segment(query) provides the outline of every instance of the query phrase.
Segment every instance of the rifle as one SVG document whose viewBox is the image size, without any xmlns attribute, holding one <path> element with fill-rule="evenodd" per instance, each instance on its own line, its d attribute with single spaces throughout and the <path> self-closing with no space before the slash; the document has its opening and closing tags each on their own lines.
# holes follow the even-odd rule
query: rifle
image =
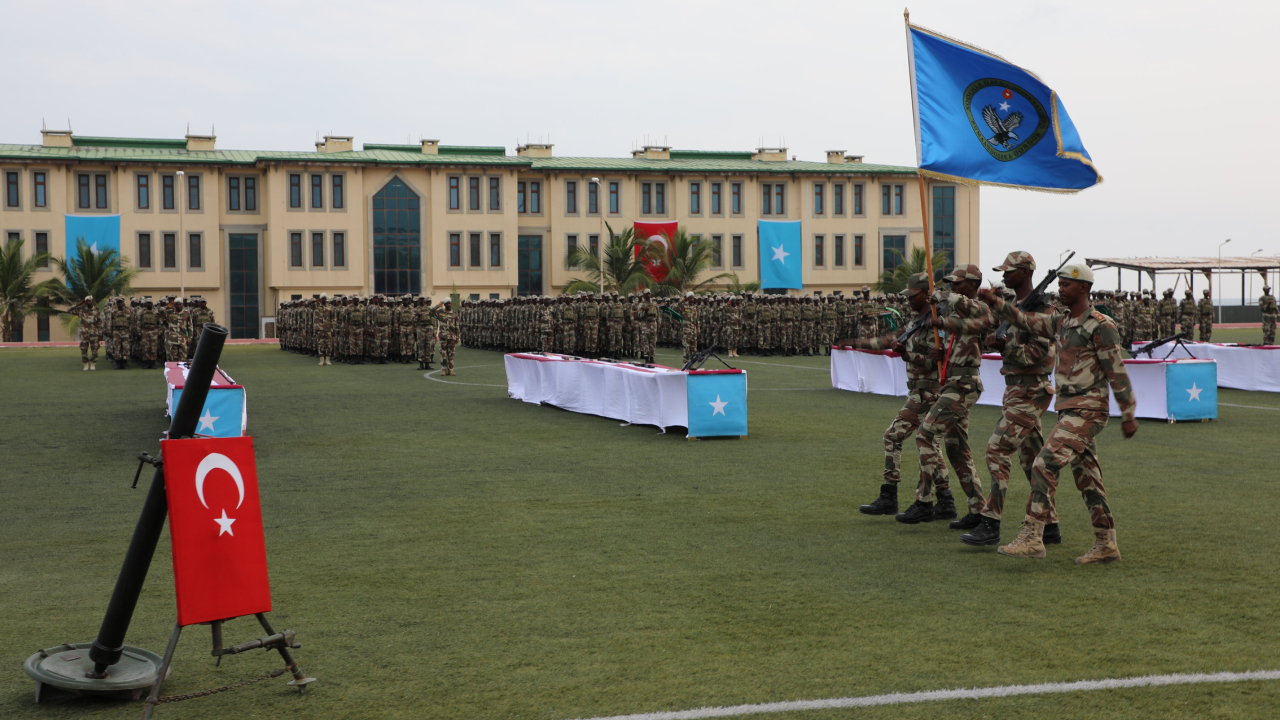
<svg viewBox="0 0 1280 720">
<path fill-rule="evenodd" d="M 897 342 L 904 345 L 914 334 L 925 326 L 932 314 L 930 313 L 923 313 L 912 322 L 898 338 Z M 939 303 L 937 307 L 939 316 L 949 313 L 949 303 Z"/>
<path fill-rule="evenodd" d="M 1191 332 L 1181 332 L 1174 335 L 1164 338 L 1152 341 L 1147 344 L 1137 351 L 1129 350 L 1131 357 L 1136 358 L 1143 353 L 1147 354 L 1148 358 L 1152 358 L 1152 352 L 1156 349 L 1168 343 L 1173 342 L 1180 344 L 1184 341 L 1193 340 Z"/>
<path fill-rule="evenodd" d="M 1071 251 L 1064 261 L 1052 272 L 1042 279 L 1025 299 L 1018 303 L 1018 309 L 1024 312 L 1028 311 L 1030 307 L 1044 303 L 1044 292 L 1050 283 L 1057 279 L 1057 273 L 1076 255 L 1075 251 Z M 1010 323 L 1007 319 L 996 329 L 995 336 L 1002 340 L 1007 338 Z"/>
<path fill-rule="evenodd" d="M 692 356 L 682 367 L 682 371 L 686 371 L 699 369 L 704 362 L 710 357 L 714 357 L 727 367 L 731 369 L 737 369 L 730 365 L 713 352 L 718 349 L 718 346 L 713 344 L 705 350 L 699 351 Z"/>
<path fill-rule="evenodd" d="M 668 305 L 661 305 L 660 309 L 679 322 L 683 322 L 683 319 L 682 315 Z"/>
</svg>

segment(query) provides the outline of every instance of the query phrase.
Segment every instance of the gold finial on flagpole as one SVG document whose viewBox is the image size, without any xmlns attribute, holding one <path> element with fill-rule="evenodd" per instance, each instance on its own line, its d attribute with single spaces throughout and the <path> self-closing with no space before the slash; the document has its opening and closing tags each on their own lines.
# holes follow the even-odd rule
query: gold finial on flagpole
<svg viewBox="0 0 1280 720">
<path fill-rule="evenodd" d="M 908 21 L 909 23 L 909 8 L 904 7 L 904 19 Z"/>
</svg>

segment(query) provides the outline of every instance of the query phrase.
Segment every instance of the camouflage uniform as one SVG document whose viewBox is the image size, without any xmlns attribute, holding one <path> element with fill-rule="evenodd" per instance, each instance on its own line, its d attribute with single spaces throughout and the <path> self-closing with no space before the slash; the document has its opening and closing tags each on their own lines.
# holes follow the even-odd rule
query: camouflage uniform
<svg viewBox="0 0 1280 720">
<path fill-rule="evenodd" d="M 189 322 L 189 317 L 183 305 L 178 305 L 167 314 L 165 325 L 165 337 L 166 359 L 171 362 L 184 361 L 187 357 L 187 345 Z"/>
<path fill-rule="evenodd" d="M 1203 297 L 1198 303 L 1199 339 L 1200 342 L 1211 342 L 1214 318 L 1214 306 L 1210 292 L 1206 290 Z"/>
<path fill-rule="evenodd" d="M 1270 294 L 1271 287 L 1263 287 L 1264 294 L 1259 298 L 1259 306 L 1262 316 L 1263 344 L 1272 346 L 1275 342 L 1277 320 L 1280 315 L 1276 298 Z"/>
<path fill-rule="evenodd" d="M 365 315 L 364 310 L 358 298 L 353 300 L 348 308 L 347 319 L 348 332 L 347 343 L 347 354 L 352 362 L 361 363 L 365 350 Z"/>
<path fill-rule="evenodd" d="M 598 333 L 600 308 L 594 297 L 587 297 L 584 301 L 580 310 L 582 323 L 582 352 L 584 356 L 593 357 L 599 352 L 598 343 Z"/>
<path fill-rule="evenodd" d="M 143 307 L 139 317 L 139 322 L 141 337 L 142 360 L 147 363 L 149 367 L 154 365 L 156 359 L 160 335 L 160 326 L 159 315 L 151 304 L 147 303 Z"/>
<path fill-rule="evenodd" d="M 321 357 L 319 365 L 331 364 L 330 358 L 333 354 L 334 308 L 328 303 L 326 298 L 321 298 L 312 311 L 312 318 L 317 356 Z"/>
<path fill-rule="evenodd" d="M 540 350 L 545 353 L 553 352 L 554 332 L 556 318 L 554 310 L 548 299 L 540 315 L 539 329 L 541 342 L 540 343 Z"/>
<path fill-rule="evenodd" d="M 390 333 L 392 322 L 392 310 L 380 299 L 373 304 L 371 313 L 373 341 L 368 349 L 369 355 L 381 364 L 386 362 L 390 340 Z"/>
<path fill-rule="evenodd" d="M 940 386 L 938 364 L 931 356 L 931 333 L 917 332 L 907 341 L 902 357 L 906 364 L 908 394 L 904 405 L 883 435 L 885 454 L 884 483 L 900 483 L 901 453 L 903 444 L 920 427 L 922 414 L 926 414 L 937 403 Z M 893 334 L 878 338 L 855 340 L 855 347 L 870 350 L 887 350 L 897 338 Z M 934 468 L 939 474 L 933 479 L 936 484 L 946 486 L 945 468 Z M 935 437 L 934 453 L 941 453 Z"/>
<path fill-rule="evenodd" d="M 638 352 L 642 360 L 646 359 L 650 362 L 655 362 L 656 340 L 659 310 L 647 289 L 642 295 L 641 301 L 637 313 L 637 324 L 639 332 L 639 345 Z"/>
<path fill-rule="evenodd" d="M 192 333 L 189 351 L 189 356 L 193 355 L 194 351 L 198 346 L 203 330 L 205 324 L 216 323 L 214 312 L 208 308 L 206 300 L 200 300 L 193 314 L 192 323 Z"/>
<path fill-rule="evenodd" d="M 683 319 L 681 323 L 681 332 L 684 361 L 688 362 L 698 351 L 698 321 L 700 308 L 696 307 L 697 300 L 688 296 L 679 311 Z"/>
<path fill-rule="evenodd" d="M 80 352 L 86 371 L 91 365 L 96 368 L 96 362 L 102 325 L 101 315 L 93 303 L 91 298 L 87 298 L 81 303 L 76 305 L 75 312 L 80 320 Z"/>
<path fill-rule="evenodd" d="M 454 375 L 454 353 L 460 338 L 459 320 L 457 314 L 453 312 L 447 300 L 439 316 L 440 331 L 442 375 Z"/>
<path fill-rule="evenodd" d="M 1159 303 L 1157 307 L 1158 329 L 1158 338 L 1168 337 L 1175 334 L 1176 318 L 1178 308 L 1177 301 L 1173 298 L 1171 289 L 1164 292 L 1164 297 Z"/>
<path fill-rule="evenodd" d="M 1191 336 L 1194 336 L 1196 322 L 1198 309 L 1193 297 L 1192 293 L 1189 289 L 1185 294 L 1184 300 L 1179 304 L 1180 322 L 1181 326 L 1180 331 L 1187 333 Z"/>
<path fill-rule="evenodd" d="M 112 344 L 113 356 L 119 364 L 126 365 L 131 353 L 131 339 L 130 335 L 131 321 L 130 313 L 126 310 L 122 299 L 117 302 L 117 306 L 111 315 L 110 330 L 112 337 Z"/>
</svg>

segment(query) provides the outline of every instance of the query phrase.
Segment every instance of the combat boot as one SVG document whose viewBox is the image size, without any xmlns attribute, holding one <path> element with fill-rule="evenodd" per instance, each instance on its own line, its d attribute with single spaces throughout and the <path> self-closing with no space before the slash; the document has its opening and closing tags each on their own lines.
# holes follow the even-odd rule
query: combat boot
<svg viewBox="0 0 1280 720">
<path fill-rule="evenodd" d="M 129 369 L 128 358 L 122 358 L 120 362 L 120 369 Z"/>
<path fill-rule="evenodd" d="M 1000 538 L 1000 520 L 980 515 L 981 520 L 980 524 L 970 532 L 960 536 L 960 541 L 968 545 L 977 546 L 998 545 Z"/>
<path fill-rule="evenodd" d="M 1042 539 L 1044 544 L 1062 544 L 1062 538 L 1059 523 L 1046 523 L 1044 530 Z"/>
<path fill-rule="evenodd" d="M 898 511 L 897 483 L 883 483 L 880 488 L 880 496 L 870 504 L 860 506 L 859 511 L 864 514 L 873 515 L 896 515 Z"/>
<path fill-rule="evenodd" d="M 318 363 L 319 366 L 323 366 L 325 365 L 325 361 L 323 357 L 321 357 Z"/>
<path fill-rule="evenodd" d="M 1116 542 L 1114 529 L 1094 528 L 1095 543 L 1092 549 L 1083 556 L 1076 558 L 1075 563 L 1079 565 L 1090 564 L 1107 564 L 1120 562 L 1121 556 Z"/>
<path fill-rule="evenodd" d="M 950 489 L 938 490 L 937 497 L 937 503 L 933 509 L 933 519 L 938 520 L 945 520 L 957 518 L 957 512 L 954 500 Z"/>
<path fill-rule="evenodd" d="M 1023 522 L 1019 535 L 1013 542 L 998 549 L 998 553 L 1009 557 L 1025 559 L 1046 557 L 1046 553 L 1042 539 L 1044 524 L 1028 517 Z"/>
<path fill-rule="evenodd" d="M 88 362 L 83 362 L 82 365 L 82 371 L 88 371 L 89 367 L 89 366 Z"/>
<path fill-rule="evenodd" d="M 906 524 L 917 524 L 923 522 L 931 522 L 934 518 L 933 509 L 933 504 L 925 501 L 917 500 L 905 511 L 896 515 L 894 520 Z"/>
<path fill-rule="evenodd" d="M 957 530 L 971 530 L 980 526 L 983 516 L 978 513 L 970 512 L 964 517 L 958 520 L 952 521 L 949 525 L 950 529 Z"/>
<path fill-rule="evenodd" d="M 96 371 L 96 361 L 89 363 L 89 370 L 94 371 Z"/>
</svg>

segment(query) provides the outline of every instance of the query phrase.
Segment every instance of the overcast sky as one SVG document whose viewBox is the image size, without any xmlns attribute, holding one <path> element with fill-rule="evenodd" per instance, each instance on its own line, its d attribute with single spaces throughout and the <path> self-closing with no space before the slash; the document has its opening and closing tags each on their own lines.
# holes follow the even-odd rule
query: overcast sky
<svg viewBox="0 0 1280 720">
<path fill-rule="evenodd" d="M 175 137 L 216 127 L 220 149 L 313 149 L 316 133 L 354 134 L 357 144 L 438 138 L 445 144 L 506 145 L 548 138 L 560 156 L 624 156 L 645 138 L 682 149 L 740 150 L 782 142 L 800 159 L 822 161 L 827 149 L 843 149 L 877 163 L 915 166 L 901 1 L 785 2 L 661 0 L 646 2 L 328 2 L 21 2 L 0 0 L 0 46 L 8 68 L 0 93 L 0 142 L 38 143 L 41 120 L 85 135 Z M 1029 249 L 1044 266 L 1066 247 L 1086 256 L 1217 255 L 1219 242 L 1232 237 L 1224 255 L 1280 254 L 1274 165 L 1280 158 L 1279 4 L 1256 2 L 939 2 L 910 2 L 914 22 L 990 50 L 1036 73 L 1059 93 L 1106 182 L 1072 197 L 984 187 L 981 206 L 982 266 L 989 269 L 1011 249 Z M 1107 271 L 1098 286 L 1114 285 L 1115 271 Z"/>
</svg>

